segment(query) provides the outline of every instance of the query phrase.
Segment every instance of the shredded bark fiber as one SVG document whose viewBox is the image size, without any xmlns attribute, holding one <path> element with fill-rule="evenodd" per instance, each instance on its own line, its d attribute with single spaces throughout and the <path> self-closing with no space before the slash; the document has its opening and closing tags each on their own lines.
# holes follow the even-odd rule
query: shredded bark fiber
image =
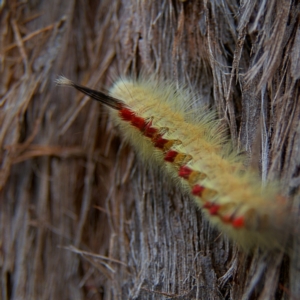
<svg viewBox="0 0 300 300">
<path fill-rule="evenodd" d="M 70 89 L 62 89 L 55 86 L 54 80 L 61 74 L 77 82 L 95 89 L 107 88 L 118 75 L 136 76 L 143 71 L 192 87 L 200 97 L 195 106 L 202 103 L 216 108 L 220 117 L 228 127 L 234 144 L 249 154 L 249 163 L 260 170 L 263 180 L 280 180 L 284 194 L 289 196 L 292 216 L 298 214 L 300 175 L 299 79 L 300 75 L 300 4 L 295 0 L 264 0 L 242 1 L 233 0 L 141 1 L 126 0 L 80 1 L 10 1 L 0 1 L 0 146 L 1 169 L 0 174 L 0 253 L 1 299 L 300 299 L 300 252 L 299 223 L 295 222 L 293 245 L 290 255 L 256 250 L 251 255 L 243 252 L 207 224 L 191 200 L 184 197 L 156 170 L 145 168 L 113 126 L 105 108 Z"/>
</svg>

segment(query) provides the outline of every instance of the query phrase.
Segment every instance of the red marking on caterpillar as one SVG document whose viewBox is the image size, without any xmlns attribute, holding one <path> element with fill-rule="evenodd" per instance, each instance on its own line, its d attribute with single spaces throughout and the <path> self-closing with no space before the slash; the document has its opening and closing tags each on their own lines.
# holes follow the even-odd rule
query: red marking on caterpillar
<svg viewBox="0 0 300 300">
<path fill-rule="evenodd" d="M 148 129 L 147 127 L 144 133 L 145 136 L 152 139 L 153 138 L 157 135 L 158 131 L 158 130 L 152 127 L 148 127 Z"/>
<path fill-rule="evenodd" d="M 164 158 L 165 161 L 170 162 L 174 162 L 176 157 L 178 154 L 178 152 L 174 150 L 171 150 L 167 152 Z"/>
<path fill-rule="evenodd" d="M 124 108 L 120 110 L 119 113 L 120 117 L 125 121 L 131 121 L 135 114 L 134 113 L 134 112 L 127 108 Z"/>
<path fill-rule="evenodd" d="M 136 116 L 137 115 L 134 115 L 131 120 L 131 124 L 142 131 L 143 131 L 146 125 L 146 122 L 144 118 Z"/>
<path fill-rule="evenodd" d="M 221 206 L 217 204 L 212 204 L 209 209 L 209 213 L 212 215 L 217 215 L 219 210 Z"/>
<path fill-rule="evenodd" d="M 154 146 L 157 148 L 163 149 L 164 145 L 168 142 L 168 140 L 161 137 L 158 137 L 154 142 Z"/>
<path fill-rule="evenodd" d="M 172 176 L 185 180 L 178 181 L 184 192 L 188 191 L 198 206 L 204 209 L 205 215 L 212 225 L 216 226 L 247 250 L 257 245 L 269 248 L 281 248 L 289 225 L 289 215 L 287 201 L 278 201 L 286 198 L 279 195 L 278 183 L 262 185 L 258 175 L 254 171 L 245 170 L 245 158 L 236 151 L 227 140 L 213 112 L 201 108 L 194 118 L 187 111 L 194 98 L 191 91 L 181 88 L 174 90 L 174 85 L 152 79 L 146 80 L 132 80 L 122 79 L 116 82 L 111 89 L 109 95 L 80 86 L 61 76 L 57 81 L 61 85 L 72 86 L 109 107 L 114 121 L 124 135 L 135 148 L 142 158 L 152 160 L 153 164 L 159 164 L 160 168 L 168 173 L 173 172 Z"/>
<path fill-rule="evenodd" d="M 191 174 L 193 171 L 193 170 L 186 166 L 181 166 L 178 173 L 179 176 L 185 179 L 189 179 L 188 178 Z"/>
<path fill-rule="evenodd" d="M 208 210 L 209 214 L 212 215 L 217 216 L 218 214 L 219 208 L 220 210 L 220 205 L 219 205 L 208 201 L 204 203 L 203 208 Z"/>
<path fill-rule="evenodd" d="M 158 129 L 155 128 L 147 125 L 145 129 L 144 134 L 145 136 L 152 139 L 152 138 L 156 137 L 156 136 L 158 133 Z"/>
<path fill-rule="evenodd" d="M 244 227 L 244 217 L 240 216 L 240 217 L 234 219 L 232 222 L 233 227 L 237 228 L 241 228 Z"/>
<path fill-rule="evenodd" d="M 237 228 L 241 228 L 245 226 L 245 220 L 243 216 L 237 217 L 236 218 L 232 215 L 228 216 L 227 214 L 226 216 L 222 216 L 222 219 L 224 223 L 231 224 L 234 228 L 239 229 Z"/>
<path fill-rule="evenodd" d="M 192 189 L 192 194 L 195 196 L 201 197 L 203 192 L 205 188 L 203 186 L 199 185 L 195 185 Z"/>
</svg>

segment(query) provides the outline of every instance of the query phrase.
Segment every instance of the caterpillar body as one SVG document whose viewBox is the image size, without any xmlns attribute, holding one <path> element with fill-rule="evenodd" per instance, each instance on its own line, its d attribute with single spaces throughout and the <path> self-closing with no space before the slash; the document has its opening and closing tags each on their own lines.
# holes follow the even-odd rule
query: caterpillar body
<svg viewBox="0 0 300 300">
<path fill-rule="evenodd" d="M 71 86 L 108 106 L 115 122 L 120 128 L 126 138 L 136 149 L 137 153 L 152 164 L 157 165 L 162 169 L 179 184 L 183 192 L 189 194 L 203 211 L 210 223 L 216 226 L 245 249 L 250 250 L 256 245 L 268 248 L 282 248 L 287 224 L 288 216 L 287 204 L 285 198 L 279 195 L 279 190 L 276 184 L 263 185 L 257 173 L 245 169 L 245 158 L 236 151 L 229 141 L 224 130 L 222 130 L 213 112 L 205 109 L 198 113 L 191 112 L 190 107 L 193 97 L 191 92 L 186 88 L 177 88 L 172 84 L 162 81 L 158 82 L 152 78 L 147 80 L 141 79 L 134 80 L 122 78 L 115 83 L 108 94 L 90 89 L 77 84 L 64 77 L 59 77 L 56 82 L 60 85 Z"/>
</svg>

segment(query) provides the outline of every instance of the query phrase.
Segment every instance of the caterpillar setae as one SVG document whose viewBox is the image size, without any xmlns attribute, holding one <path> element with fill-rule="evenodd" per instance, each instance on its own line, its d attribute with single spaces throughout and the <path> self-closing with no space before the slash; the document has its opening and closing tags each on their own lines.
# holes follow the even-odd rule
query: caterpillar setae
<svg viewBox="0 0 300 300">
<path fill-rule="evenodd" d="M 159 165 L 174 181 L 180 185 L 182 192 L 190 195 L 202 210 L 212 225 L 216 226 L 245 249 L 249 250 L 258 245 L 265 248 L 282 248 L 288 223 L 288 209 L 286 199 L 279 194 L 278 183 L 262 185 L 259 174 L 245 168 L 245 157 L 235 150 L 212 111 L 205 109 L 196 113 L 190 111 L 193 94 L 188 88 L 175 88 L 175 85 L 164 81 L 158 81 L 151 77 L 147 80 L 143 79 L 136 80 L 121 78 L 113 85 L 108 94 L 90 89 L 77 84 L 64 77 L 59 77 L 56 82 L 60 85 L 71 86 L 109 107 L 114 120 L 127 140 L 134 146 L 137 152 L 144 160 L 149 161 L 154 165 Z"/>
</svg>

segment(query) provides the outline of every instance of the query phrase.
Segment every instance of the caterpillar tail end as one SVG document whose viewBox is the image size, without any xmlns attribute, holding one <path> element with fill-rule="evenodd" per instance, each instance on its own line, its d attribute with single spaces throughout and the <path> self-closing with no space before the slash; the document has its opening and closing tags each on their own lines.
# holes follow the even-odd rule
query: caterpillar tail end
<svg viewBox="0 0 300 300">
<path fill-rule="evenodd" d="M 74 82 L 73 82 L 67 78 L 63 76 L 59 76 L 55 81 L 55 83 L 59 86 L 70 86 L 74 87 L 75 86 Z"/>
<path fill-rule="evenodd" d="M 120 110 L 125 106 L 123 101 L 119 99 L 113 97 L 103 92 L 94 90 L 81 85 L 77 84 L 63 76 L 59 76 L 55 81 L 58 86 L 69 86 L 73 87 L 79 91 L 95 100 L 100 102 L 106 106 L 107 106 L 115 110 Z"/>
</svg>

